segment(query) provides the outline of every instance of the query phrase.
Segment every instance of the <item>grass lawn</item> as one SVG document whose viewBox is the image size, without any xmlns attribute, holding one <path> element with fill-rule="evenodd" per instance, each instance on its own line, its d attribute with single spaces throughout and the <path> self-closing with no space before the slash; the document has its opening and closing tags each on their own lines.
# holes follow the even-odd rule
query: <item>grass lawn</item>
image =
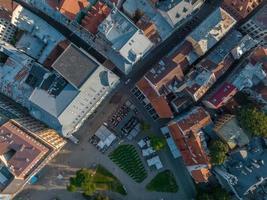
<svg viewBox="0 0 267 200">
<path fill-rule="evenodd" d="M 123 186 L 117 178 L 111 173 L 103 167 L 99 165 L 98 164 L 96 172 L 94 176 L 94 181 L 98 187 L 102 187 L 102 189 L 103 190 L 108 190 L 119 193 L 123 195 L 125 195 L 127 194 L 123 187 Z M 101 188 L 97 188 L 100 189 L 101 189 Z"/>
<path fill-rule="evenodd" d="M 88 169 L 84 168 L 77 171 L 75 176 L 70 178 L 70 183 L 67 187 L 67 190 L 71 192 L 82 191 L 85 196 L 90 196 L 96 192 L 97 191 L 111 191 L 119 193 L 123 195 L 127 194 L 123 186 L 117 178 L 111 173 L 103 167 L 99 165 L 98 165 L 96 169 Z"/>
<path fill-rule="evenodd" d="M 165 171 L 158 173 L 151 181 L 146 187 L 147 190 L 152 191 L 161 192 L 165 192 L 176 193 L 178 190 L 178 186 L 177 184 L 174 176 L 170 170 L 165 170 Z"/>
<path fill-rule="evenodd" d="M 138 153 L 133 145 L 120 145 L 119 147 L 112 152 L 109 156 L 111 160 L 115 163 L 131 177 L 137 182 L 141 182 L 147 177 L 147 173 L 139 156 Z"/>
</svg>

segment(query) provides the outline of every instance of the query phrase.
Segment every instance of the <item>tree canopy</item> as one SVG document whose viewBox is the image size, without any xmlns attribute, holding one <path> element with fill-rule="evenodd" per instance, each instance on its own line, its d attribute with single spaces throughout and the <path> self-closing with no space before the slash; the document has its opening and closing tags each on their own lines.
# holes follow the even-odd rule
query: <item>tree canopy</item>
<svg viewBox="0 0 267 200">
<path fill-rule="evenodd" d="M 264 113 L 255 108 L 244 108 L 240 110 L 238 114 L 238 118 L 241 126 L 246 130 L 255 136 L 261 136 L 266 137 L 267 135 L 267 115 Z"/>
<path fill-rule="evenodd" d="M 231 198 L 228 192 L 223 189 L 220 187 L 214 187 L 207 190 L 198 190 L 197 193 L 196 200 L 230 200 Z"/>
<path fill-rule="evenodd" d="M 93 194 L 96 190 L 96 186 L 94 182 L 93 181 L 93 175 L 91 171 L 87 169 L 81 169 L 76 172 L 76 176 L 70 178 L 70 185 L 67 186 L 68 191 L 75 192 L 79 188 L 82 190 L 85 195 L 89 196 Z"/>
<path fill-rule="evenodd" d="M 151 137 L 150 135 L 151 141 L 151 145 L 154 150 L 159 151 L 165 147 L 166 145 L 166 139 L 164 137 L 160 137 L 153 135 Z"/>
<path fill-rule="evenodd" d="M 115 176 L 102 166 L 98 165 L 96 169 L 81 169 L 76 172 L 75 176 L 70 178 L 70 184 L 67 186 L 67 190 L 71 192 L 82 192 L 85 197 L 90 197 L 95 194 L 96 191 L 104 191 L 108 190 L 119 193 L 123 195 L 127 194 L 122 184 L 121 183 Z"/>
<path fill-rule="evenodd" d="M 210 153 L 211 159 L 212 164 L 219 165 L 223 163 L 227 157 L 226 153 L 229 151 L 228 145 L 224 143 L 220 140 L 213 140 L 209 146 Z"/>
</svg>

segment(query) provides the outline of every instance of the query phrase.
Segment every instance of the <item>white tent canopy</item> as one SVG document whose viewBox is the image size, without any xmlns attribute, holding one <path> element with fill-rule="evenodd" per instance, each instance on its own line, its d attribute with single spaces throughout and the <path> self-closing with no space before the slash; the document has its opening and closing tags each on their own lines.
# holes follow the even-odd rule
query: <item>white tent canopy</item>
<svg viewBox="0 0 267 200">
<path fill-rule="evenodd" d="M 152 158 L 147 160 L 148 166 L 153 166 L 154 165 L 155 166 L 157 170 L 161 169 L 163 166 L 159 157 L 160 156 L 156 156 Z"/>
<path fill-rule="evenodd" d="M 102 149 L 106 146 L 109 147 L 116 138 L 116 136 L 108 129 L 103 125 L 96 131 L 95 135 L 100 139 L 100 140 L 97 145 L 98 147 Z"/>
</svg>

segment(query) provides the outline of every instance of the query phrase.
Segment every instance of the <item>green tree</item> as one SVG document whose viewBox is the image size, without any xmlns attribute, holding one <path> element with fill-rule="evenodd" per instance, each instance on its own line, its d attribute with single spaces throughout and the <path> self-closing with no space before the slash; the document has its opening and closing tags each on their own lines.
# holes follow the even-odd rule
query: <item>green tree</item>
<svg viewBox="0 0 267 200">
<path fill-rule="evenodd" d="M 76 192 L 77 191 L 77 187 L 74 185 L 71 184 L 67 186 L 67 190 L 70 192 Z"/>
<path fill-rule="evenodd" d="M 213 140 L 209 146 L 210 154 L 211 158 L 211 162 L 216 165 L 219 165 L 223 163 L 227 157 L 226 154 L 229 150 L 228 146 L 220 140 Z"/>
<path fill-rule="evenodd" d="M 214 189 L 213 187 L 212 194 L 214 198 L 214 199 L 219 200 L 230 200 L 231 198 L 229 193 L 220 187 L 215 187 Z"/>
<path fill-rule="evenodd" d="M 85 195 L 89 196 L 93 194 L 96 190 L 96 184 L 92 183 L 92 181 L 88 181 L 90 182 L 86 182 L 82 183 L 82 186 L 81 187 Z"/>
<path fill-rule="evenodd" d="M 217 186 L 218 187 L 213 187 L 208 190 L 204 190 L 198 189 L 197 193 L 196 200 L 230 200 L 231 198 L 229 193 L 222 188 Z"/>
<path fill-rule="evenodd" d="M 267 115 L 264 113 L 255 108 L 244 108 L 240 110 L 238 114 L 238 118 L 241 125 L 244 129 L 251 133 L 255 136 L 260 136 L 267 137 Z"/>
<path fill-rule="evenodd" d="M 68 191 L 73 191 L 73 192 L 77 191 L 77 188 L 80 188 L 83 192 L 85 195 L 89 196 L 93 194 L 96 190 L 96 186 L 94 182 L 93 184 L 93 175 L 91 171 L 86 169 L 81 169 L 76 172 L 76 176 L 70 178 L 70 184 L 71 185 L 67 186 Z"/>
<path fill-rule="evenodd" d="M 166 145 L 166 139 L 163 137 L 159 137 L 154 135 L 149 137 L 151 138 L 150 142 L 151 140 L 151 145 L 154 150 L 159 151 L 165 147 Z"/>
</svg>

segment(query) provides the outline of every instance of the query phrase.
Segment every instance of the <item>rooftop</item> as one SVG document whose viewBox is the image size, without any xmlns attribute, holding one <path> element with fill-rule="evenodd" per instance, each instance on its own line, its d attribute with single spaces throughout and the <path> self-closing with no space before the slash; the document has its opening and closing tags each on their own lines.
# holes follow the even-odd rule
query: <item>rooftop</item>
<svg viewBox="0 0 267 200">
<path fill-rule="evenodd" d="M 167 20 L 170 24 L 170 25 L 174 27 L 175 26 L 180 22 L 193 13 L 193 11 L 199 8 L 204 2 L 203 0 L 194 0 L 190 1 L 186 0 L 166 0 L 164 1 L 157 1 L 156 6 Z"/>
<path fill-rule="evenodd" d="M 145 77 L 138 81 L 136 85 L 139 89 L 146 97 L 150 102 L 152 106 L 155 110 L 161 119 L 162 118 L 171 118 L 173 117 L 173 113 L 165 97 L 164 96 L 160 96 L 154 89 L 146 78 Z"/>
<path fill-rule="evenodd" d="M 39 63 L 43 63 L 46 60 L 50 53 L 55 47 L 58 43 L 65 39 L 64 36 L 44 20 L 38 16 L 34 14 L 20 5 L 13 11 L 12 19 L 12 23 L 16 25 L 20 30 L 25 31 L 27 36 L 22 37 L 22 41 L 24 41 L 20 43 L 20 48 L 24 51 L 31 56 L 36 57 Z"/>
<path fill-rule="evenodd" d="M 209 99 L 207 101 L 211 104 L 216 108 L 231 97 L 237 92 L 237 88 L 233 85 L 227 82 L 225 82 Z"/>
<path fill-rule="evenodd" d="M 267 28 L 267 5 L 264 6 L 253 16 L 248 20 L 252 21 L 259 27 L 263 30 L 266 30 Z"/>
<path fill-rule="evenodd" d="M 153 44 L 142 32 L 138 27 L 134 24 L 122 13 L 116 8 L 114 8 L 102 23 L 98 27 L 99 34 L 107 40 L 111 44 L 112 49 L 108 48 L 108 52 L 107 53 L 110 59 L 123 73 L 128 74 L 132 69 L 132 65 L 136 63 L 140 58 L 144 56 L 153 45 Z"/>
<path fill-rule="evenodd" d="M 161 61 L 158 63 L 148 72 L 145 75 L 153 85 L 158 88 L 158 90 L 164 85 L 168 83 L 174 79 L 175 78 L 180 81 L 182 80 L 184 75 L 183 71 L 189 64 L 186 58 L 187 53 L 193 48 L 189 42 L 185 42 L 174 52 L 169 56 L 167 57 L 163 57 Z"/>
<path fill-rule="evenodd" d="M 53 68 L 70 83 L 76 88 L 80 88 L 83 84 L 88 78 L 96 69 L 99 65 L 82 51 L 77 47 L 73 45 L 69 45 L 65 50 L 52 65 L 52 69 Z"/>
<path fill-rule="evenodd" d="M 254 138 L 248 145 L 247 147 L 242 148 L 238 151 L 231 153 L 225 165 L 227 172 L 236 177 L 238 181 L 232 185 L 240 197 L 242 197 L 250 191 L 253 193 L 254 190 L 260 186 L 267 177 L 267 170 L 266 166 L 267 160 L 267 152 L 266 145 L 263 139 L 259 138 Z"/>
<path fill-rule="evenodd" d="M 82 26 L 86 28 L 89 31 L 94 34 L 96 34 L 98 30 L 98 27 L 102 22 L 108 15 L 110 13 L 110 9 L 106 4 L 99 0 L 98 0 L 96 4 L 90 7 L 90 8 L 83 19 L 82 20 Z"/>
<path fill-rule="evenodd" d="M 204 108 L 200 107 L 195 107 L 188 112 L 183 115 L 178 116 L 178 117 L 168 124 L 171 125 L 176 124 L 180 129 L 179 133 L 183 132 L 185 134 L 189 133 L 189 132 L 194 130 L 198 130 L 204 127 L 210 123 L 211 123 L 211 120 L 209 115 L 208 112 L 205 111 Z"/>
<path fill-rule="evenodd" d="M 8 166 L 12 174 L 17 178 L 21 179 L 25 179 L 30 172 L 37 164 L 40 160 L 44 159 L 44 156 L 48 153 L 49 149 L 29 135 L 29 133 L 10 121 L 0 127 L 0 139 L 1 143 L 0 150 L 1 160 L 4 164 Z"/>
<path fill-rule="evenodd" d="M 203 55 L 206 52 L 218 42 L 233 26 L 236 22 L 236 20 L 229 15 L 226 11 L 221 8 L 218 8 L 207 17 L 187 38 L 188 41 L 191 42 L 195 49 L 198 53 L 199 55 Z"/>
<path fill-rule="evenodd" d="M 145 36 L 152 42 L 155 44 L 159 43 L 161 40 L 161 38 L 159 34 L 156 25 L 147 17 L 149 16 L 143 15 L 136 24 L 138 28 L 142 30 L 143 31 Z"/>
<path fill-rule="evenodd" d="M 211 175 L 211 173 L 209 169 L 203 168 L 201 169 L 192 171 L 191 174 L 192 176 L 195 181 L 196 182 L 198 183 L 207 182 L 208 179 Z"/>
<path fill-rule="evenodd" d="M 7 59 L 6 61 L 2 67 L 0 67 L 0 75 L 1 79 L 0 84 L 0 91 L 7 96 L 18 102 L 24 106 L 27 106 L 27 101 L 28 97 L 32 94 L 33 89 L 30 85 L 26 84 L 25 83 L 26 80 L 28 76 L 32 66 L 28 63 L 31 63 L 33 60 L 21 52 L 17 51 L 14 47 L 3 45 L 1 45 L 2 51 L 3 53 L 7 55 Z"/>
<path fill-rule="evenodd" d="M 232 84 L 239 90 L 241 90 L 245 88 L 251 88 L 251 87 L 256 85 L 261 81 L 266 78 L 266 73 L 263 68 L 263 66 L 259 63 L 257 63 L 254 65 L 250 63 L 249 63 L 244 66 L 235 77 L 233 82 Z"/>
<path fill-rule="evenodd" d="M 250 57 L 250 60 L 252 64 L 261 63 L 263 67 L 263 68 L 267 74 L 267 48 L 263 47 L 259 47 L 257 48 L 253 51 L 253 52 Z"/>
<path fill-rule="evenodd" d="M 46 46 L 46 43 L 37 37 L 34 36 L 29 33 L 24 33 L 16 43 L 16 48 L 21 50 L 35 59 L 37 59 L 38 60 L 42 54 L 42 52 Z"/>
<path fill-rule="evenodd" d="M 238 20 L 239 20 L 248 16 L 263 0 L 224 0 L 223 3 L 223 7 L 234 17 Z"/>
<path fill-rule="evenodd" d="M 138 30 L 138 29 L 131 21 L 127 19 L 127 17 L 123 15 L 120 11 L 115 8 L 111 12 L 101 24 L 99 25 L 98 30 L 105 35 L 106 38 L 111 42 L 114 49 L 119 50 L 123 47 Z"/>
<path fill-rule="evenodd" d="M 237 46 L 241 40 L 243 35 L 239 32 L 234 30 L 235 31 L 230 32 L 223 40 L 223 41 L 216 46 L 206 57 L 199 62 L 196 67 L 200 67 L 208 69 L 214 72 L 216 76 L 217 77 L 221 75 L 220 71 L 225 72 L 227 68 L 228 70 L 229 64 L 230 62 L 230 66 L 234 60 L 232 56 L 231 55 L 229 56 L 231 50 Z"/>
<path fill-rule="evenodd" d="M 123 12 L 128 16 L 132 18 L 136 13 L 136 11 L 140 11 L 145 14 L 144 15 L 148 17 L 151 22 L 155 25 L 157 30 L 159 34 L 162 39 L 166 39 L 169 35 L 173 28 L 171 26 L 167 21 L 154 7 L 151 3 L 151 1 L 138 0 L 132 1 L 134 0 L 125 0 L 122 6 Z"/>
<path fill-rule="evenodd" d="M 70 44 L 68 40 L 64 40 L 60 42 L 56 45 L 56 46 L 50 53 L 47 57 L 43 64 L 46 68 L 50 68 L 52 65 L 56 60 L 65 50 Z"/>
<path fill-rule="evenodd" d="M 0 7 L 5 8 L 7 10 L 12 12 L 16 7 L 17 5 L 18 4 L 11 0 L 0 0 Z"/>
<path fill-rule="evenodd" d="M 175 143 L 181 154 L 185 164 L 190 172 L 192 176 L 197 183 L 201 181 L 206 182 L 210 173 L 207 173 L 210 167 L 209 158 L 206 151 L 206 145 L 201 129 L 211 123 L 210 115 L 201 107 L 194 107 L 190 112 L 186 113 L 182 116 L 172 121 L 168 124 L 168 128 L 171 135 Z"/>
<path fill-rule="evenodd" d="M 186 85 L 187 83 L 186 92 L 187 92 L 192 96 L 195 101 L 198 101 L 210 88 L 216 81 L 216 78 L 213 72 L 210 71 L 205 69 L 201 69 L 200 71 L 192 71 L 189 75 L 188 73 L 189 78 L 187 80 Z"/>
<path fill-rule="evenodd" d="M 10 22 L 11 20 L 11 18 L 12 12 L 4 7 L 1 7 L 0 5 L 0 19 L 5 19 L 5 20 Z M 1 6 L 1 2 L 0 4 Z"/>
<path fill-rule="evenodd" d="M 62 54 L 52 66 L 60 72 L 58 73 L 52 69 L 50 71 L 38 64 L 21 52 L 11 47 L 2 46 L 4 52 L 8 54 L 8 58 L 5 64 L 0 68 L 1 80 L 0 85 L 1 92 L 11 98 L 18 103 L 26 107 L 35 118 L 43 122 L 65 136 L 70 134 L 79 128 L 82 123 L 94 110 L 106 96 L 117 84 L 119 78 L 109 70 L 105 68 L 92 57 L 71 44 Z M 83 73 L 78 76 L 75 70 L 81 68 Z M 65 63 L 69 58 L 69 62 Z"/>
<path fill-rule="evenodd" d="M 89 1 L 87 0 L 74 0 L 76 1 L 70 0 L 61 0 L 61 3 L 56 7 L 58 7 L 60 12 L 69 18 L 69 19 L 74 20 L 77 14 L 83 9 L 90 5 Z M 50 5 L 52 5 L 51 3 Z"/>
<path fill-rule="evenodd" d="M 235 148 L 236 146 L 241 147 L 242 147 L 248 144 L 249 143 L 249 139 L 247 135 L 243 130 L 238 124 L 238 122 L 235 116 L 231 115 L 224 115 L 226 116 L 222 116 L 215 124 L 214 131 L 218 134 L 220 138 L 226 142 L 231 149 Z"/>
</svg>

